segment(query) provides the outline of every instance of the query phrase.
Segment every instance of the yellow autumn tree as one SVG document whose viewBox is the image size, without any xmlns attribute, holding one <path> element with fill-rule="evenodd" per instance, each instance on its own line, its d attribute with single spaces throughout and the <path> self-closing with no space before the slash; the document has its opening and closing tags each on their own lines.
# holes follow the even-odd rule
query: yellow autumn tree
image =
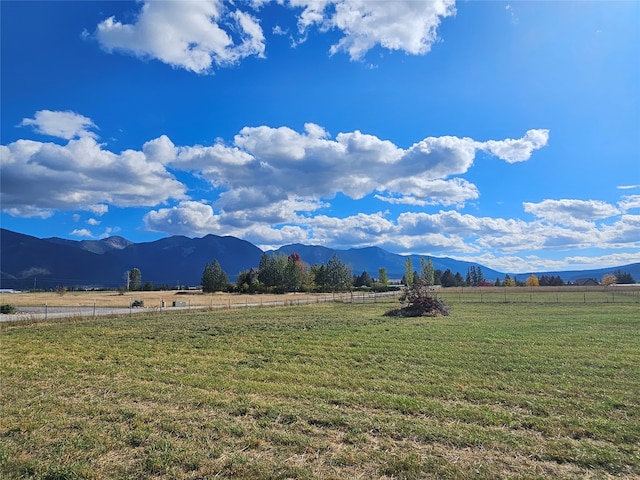
<svg viewBox="0 0 640 480">
<path fill-rule="evenodd" d="M 532 274 L 527 278 L 526 283 L 526 285 L 530 287 L 539 286 L 539 281 L 538 277 Z"/>
<path fill-rule="evenodd" d="M 601 283 L 606 286 L 614 285 L 617 281 L 617 277 L 615 275 L 611 274 L 605 274 L 602 278 Z"/>
</svg>

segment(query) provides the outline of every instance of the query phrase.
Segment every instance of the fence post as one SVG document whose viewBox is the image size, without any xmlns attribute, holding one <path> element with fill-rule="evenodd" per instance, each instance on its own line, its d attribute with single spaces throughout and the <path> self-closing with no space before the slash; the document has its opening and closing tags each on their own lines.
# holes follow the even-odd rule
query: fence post
<svg viewBox="0 0 640 480">
<path fill-rule="evenodd" d="M 45 320 L 49 319 L 48 318 L 48 302 L 45 302 Z"/>
<path fill-rule="evenodd" d="M 96 301 L 94 298 L 93 312 L 93 316 L 95 319 L 96 315 Z"/>
</svg>

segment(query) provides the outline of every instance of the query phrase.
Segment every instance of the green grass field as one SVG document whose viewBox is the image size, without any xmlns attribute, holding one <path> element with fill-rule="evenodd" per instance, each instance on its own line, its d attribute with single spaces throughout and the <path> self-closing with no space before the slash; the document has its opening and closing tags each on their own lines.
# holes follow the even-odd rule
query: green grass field
<svg viewBox="0 0 640 480">
<path fill-rule="evenodd" d="M 173 314 L 0 325 L 1 414 L 0 419 L 0 477 L 52 479 L 161 478 L 327 479 L 518 478 L 640 478 L 640 309 L 638 303 L 582 304 L 578 302 L 522 304 L 457 301 L 455 295 L 448 299 L 453 311 L 449 317 L 408 319 L 382 317 L 396 303 L 356 305 L 333 304 Z"/>
</svg>

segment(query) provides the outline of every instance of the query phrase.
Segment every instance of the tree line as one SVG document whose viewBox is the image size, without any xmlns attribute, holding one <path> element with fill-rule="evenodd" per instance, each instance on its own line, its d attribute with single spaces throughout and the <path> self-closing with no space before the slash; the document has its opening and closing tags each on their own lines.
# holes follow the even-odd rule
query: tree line
<svg viewBox="0 0 640 480">
<path fill-rule="evenodd" d="M 283 253 L 270 253 L 262 256 L 258 267 L 240 272 L 235 283 L 230 283 L 228 276 L 216 259 L 205 265 L 201 279 L 202 291 L 207 292 L 221 291 L 247 293 L 324 292 L 345 291 L 354 288 L 370 289 L 380 291 L 388 290 L 392 285 L 385 267 L 379 268 L 377 279 L 364 270 L 360 275 L 353 274 L 350 267 L 342 262 L 336 254 L 325 264 L 314 264 L 310 266 L 303 261 L 298 253 L 293 253 L 287 256 Z M 481 267 L 473 265 L 469 267 L 464 278 L 458 271 L 454 274 L 450 269 L 442 270 L 434 268 L 431 258 L 420 258 L 419 271 L 414 269 L 411 258 L 407 257 L 404 267 L 405 272 L 399 284 L 407 286 L 418 284 L 429 287 L 435 286 L 448 287 L 474 287 L 563 286 L 567 284 L 559 275 L 529 275 L 524 281 L 506 274 L 503 279 L 497 278 L 492 282 L 485 278 Z M 122 290 L 136 291 L 145 290 L 172 289 L 169 285 L 155 286 L 149 281 L 142 283 L 142 272 L 136 267 L 124 273 L 125 285 Z M 593 282 L 604 285 L 621 284 L 634 284 L 635 280 L 632 275 L 619 269 L 612 273 L 604 275 L 600 282 L 593 278 Z"/>
</svg>

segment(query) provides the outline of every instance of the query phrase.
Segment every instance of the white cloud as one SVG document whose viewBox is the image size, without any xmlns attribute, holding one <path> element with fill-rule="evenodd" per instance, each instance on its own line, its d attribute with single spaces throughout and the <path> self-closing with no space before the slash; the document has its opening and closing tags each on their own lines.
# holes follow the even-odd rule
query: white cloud
<svg viewBox="0 0 640 480">
<path fill-rule="evenodd" d="M 174 235 L 183 235 L 188 231 L 192 235 L 205 235 L 209 233 L 217 233 L 221 231 L 218 217 L 215 215 L 212 207 L 203 203 L 191 201 L 183 201 L 178 205 L 171 208 L 165 208 L 148 212 L 143 219 L 147 229 L 153 231 L 157 231 Z"/>
<path fill-rule="evenodd" d="M 102 239 L 110 237 L 111 235 L 119 232 L 120 231 L 120 227 L 108 227 L 104 229 L 106 230 L 98 237 Z"/>
<path fill-rule="evenodd" d="M 290 0 L 287 5 L 304 8 L 298 19 L 299 30 L 304 35 L 310 27 L 317 25 L 322 32 L 338 28 L 344 36 L 330 48 L 332 54 L 342 51 L 347 52 L 352 60 L 361 59 L 369 50 L 378 45 L 389 50 L 398 50 L 409 54 L 420 55 L 428 53 L 434 43 L 438 40 L 437 29 L 443 19 L 456 14 L 454 0 L 437 0 L 427 1 L 397 0 L 393 2 L 385 2 L 361 0 Z"/>
<path fill-rule="evenodd" d="M 157 59 L 169 65 L 198 73 L 208 73 L 214 65 L 221 67 L 234 64 L 249 56 L 264 57 L 266 47 L 264 34 L 259 19 L 246 9 L 252 9 L 256 16 L 267 1 L 254 1 L 244 5 L 222 0 L 176 0 L 154 1 L 148 0 L 143 3 L 133 23 L 124 23 L 112 16 L 97 24 L 95 36 L 105 50 L 126 52 L 141 58 Z M 301 38 L 291 40 L 293 47 L 305 41 L 312 27 L 317 27 L 321 34 L 336 29 L 343 35 L 330 49 L 331 54 L 346 52 L 352 60 L 359 60 L 375 46 L 414 55 L 425 55 L 439 39 L 437 30 L 443 19 L 456 15 L 455 0 L 433 0 L 427 1 L 397 0 L 393 2 L 358 0 L 274 0 L 286 8 L 298 11 L 298 28 Z M 277 25 L 272 29 L 273 35 L 285 35 L 288 31 Z M 85 30 L 81 36 L 89 36 Z"/>
<path fill-rule="evenodd" d="M 514 163 L 528 160 L 534 151 L 548 144 L 549 130 L 544 129 L 528 130 L 522 139 L 507 139 L 499 141 L 490 140 L 481 144 L 480 148 L 488 152 L 509 163 Z"/>
<path fill-rule="evenodd" d="M 86 237 L 93 238 L 93 234 L 87 229 L 74 229 L 70 234 L 70 235 L 80 237 Z"/>
<path fill-rule="evenodd" d="M 369 196 L 393 205 L 436 205 L 461 207 L 467 201 L 479 198 L 478 187 L 461 177 L 473 166 L 478 150 L 497 155 L 507 162 L 529 158 L 535 149 L 546 146 L 547 131 L 531 130 L 520 139 L 477 141 L 471 138 L 429 137 L 406 148 L 360 131 L 342 132 L 333 137 L 323 127 L 308 122 L 301 133 L 287 127 L 246 127 L 235 136 L 232 144 L 177 146 L 165 135 L 144 143 L 140 149 L 113 153 L 91 137 L 78 134 L 64 145 L 22 139 L 0 148 L 1 207 L 11 215 L 48 217 L 58 210 L 86 210 L 94 214 L 87 224 L 96 227 L 111 205 L 121 207 L 153 206 L 144 218 L 147 229 L 169 234 L 202 235 L 210 233 L 238 236 L 264 248 L 299 242 L 345 247 L 373 245 L 433 255 L 469 255 L 484 252 L 513 256 L 523 252 L 571 250 L 577 252 L 592 249 L 640 250 L 640 216 L 628 213 L 640 205 L 639 195 L 624 196 L 616 205 L 597 200 L 565 199 L 523 203 L 523 211 L 535 215 L 532 221 L 474 216 L 445 208 L 439 212 L 361 213 L 340 218 L 329 214 L 333 197 L 340 194 L 355 200 Z M 201 202 L 186 196 L 187 186 L 179 182 L 170 171 L 207 180 L 212 186 L 209 199 L 199 192 Z M 73 235 L 86 236 L 88 229 L 77 229 Z"/>
<path fill-rule="evenodd" d="M 35 113 L 34 118 L 26 118 L 21 121 L 20 126 L 31 126 L 39 133 L 68 140 L 76 138 L 85 137 L 97 138 L 96 134 L 89 130 L 97 128 L 91 119 L 77 113 L 70 111 L 60 111 L 40 110 Z"/>
<path fill-rule="evenodd" d="M 631 195 L 629 196 L 625 196 L 617 203 L 620 209 L 625 212 L 631 209 L 636 209 L 640 208 L 640 195 Z"/>
<path fill-rule="evenodd" d="M 170 174 L 162 164 L 148 159 L 142 152 L 129 150 L 116 154 L 106 150 L 92 138 L 86 136 L 70 141 L 65 145 L 24 140 L 18 140 L 0 149 L 1 165 L 0 169 L 2 186 L 0 193 L 2 208 L 12 215 L 29 216 L 49 216 L 52 210 L 87 210 L 99 215 L 108 211 L 108 204 L 125 207 L 130 206 L 152 206 L 171 198 L 184 198 L 185 187 Z"/>
<path fill-rule="evenodd" d="M 480 197 L 477 187 L 461 177 L 473 164 L 477 152 L 486 148 L 487 143 L 459 137 L 427 137 L 404 150 L 390 141 L 357 131 L 338 133 L 334 139 L 322 126 L 307 122 L 302 133 L 287 127 L 274 128 L 265 126 L 243 128 L 230 146 L 220 142 L 210 146 L 177 146 L 165 135 L 144 143 L 141 149 L 112 153 L 90 137 L 73 138 L 66 145 L 20 140 L 0 148 L 2 160 L 2 206 L 12 215 L 50 215 L 53 210 L 87 210 L 98 216 L 107 213 L 109 206 L 156 206 L 172 199 L 181 202 L 176 207 L 155 209 L 144 218 L 148 228 L 172 234 L 234 233 L 239 236 L 257 238 L 256 225 L 267 225 L 265 243 L 282 234 L 284 227 L 296 227 L 289 234 L 327 239 L 338 230 L 329 229 L 319 220 L 323 217 L 311 218 L 318 210 L 329 207 L 329 200 L 339 193 L 356 200 L 370 195 L 391 204 L 463 206 L 465 202 Z M 375 215 L 339 220 L 343 232 L 355 242 L 366 243 L 380 225 L 364 226 L 369 221 L 382 222 L 386 228 L 378 232 L 383 237 L 391 224 L 390 220 Z M 175 179 L 169 169 L 205 179 L 212 185 L 211 197 L 195 203 L 186 196 L 187 187 Z M 544 146 L 544 141 L 531 142 L 537 131 L 530 131 L 520 140 L 492 141 L 490 151 L 498 150 L 497 145 L 531 144 L 522 155 L 530 155 L 533 149 Z M 400 217 L 395 235 L 408 235 L 403 230 L 406 218 Z M 438 244 L 459 243 L 457 239 L 443 237 Z M 43 195 L 40 186 L 46 180 L 47 192 Z M 501 151 L 504 158 L 512 155 Z"/>
<path fill-rule="evenodd" d="M 233 214 L 229 215 L 222 212 L 216 213 L 211 206 L 202 202 L 184 201 L 173 207 L 149 211 L 143 219 L 146 229 L 176 235 L 205 235 L 211 233 L 221 235 L 232 235 L 249 241 L 262 248 L 270 248 L 289 243 L 303 242 L 308 239 L 306 230 L 298 226 L 292 225 L 285 225 L 279 228 L 274 228 L 265 218 L 246 221 Z"/>
<path fill-rule="evenodd" d="M 243 128 L 235 138 L 233 147 L 218 144 L 211 147 L 179 147 L 173 166 L 179 168 L 198 169 L 214 186 L 241 187 L 262 191 L 265 196 L 279 201 L 285 196 L 303 198 L 330 198 L 340 192 L 356 200 L 378 191 L 381 199 L 396 203 L 400 201 L 427 204 L 441 203 L 447 205 L 459 204 L 478 197 L 477 187 L 462 179 L 443 180 L 447 177 L 465 173 L 471 166 L 479 149 L 484 149 L 485 144 L 468 138 L 446 137 L 429 137 L 404 150 L 391 142 L 357 131 L 338 134 L 335 139 L 331 139 L 323 128 L 314 124 L 305 124 L 305 133 L 299 133 L 287 127 L 274 128 L 265 126 Z M 534 148 L 540 148 L 543 144 L 536 144 Z"/>
<path fill-rule="evenodd" d="M 479 198 L 479 192 L 476 186 L 461 178 L 455 178 L 451 180 L 429 180 L 417 177 L 408 177 L 392 181 L 387 184 L 387 189 L 394 192 L 402 192 L 393 196 L 375 195 L 379 200 L 394 204 L 403 204 L 421 206 L 440 204 L 446 206 L 457 205 L 461 206 L 467 201 Z"/>
<path fill-rule="evenodd" d="M 343 218 L 339 218 L 322 215 L 317 215 L 311 218 L 300 219 L 299 223 L 309 228 L 316 242 L 323 244 L 330 244 L 335 246 L 346 247 L 369 245 L 376 242 L 376 238 L 392 234 L 396 231 L 396 227 L 392 221 L 388 220 L 381 211 L 374 214 L 367 214 L 361 213 Z"/>
<path fill-rule="evenodd" d="M 524 210 L 545 221 L 578 228 L 589 228 L 591 223 L 595 221 L 615 216 L 621 213 L 619 209 L 614 206 L 602 201 L 592 200 L 583 201 L 583 200 L 568 199 L 554 200 L 548 199 L 538 203 L 526 202 L 523 203 Z"/>
<path fill-rule="evenodd" d="M 108 18 L 99 24 L 95 34 L 101 45 L 108 51 L 118 50 L 130 53 L 139 57 L 157 59 L 172 66 L 199 73 L 207 73 L 214 64 L 220 66 L 231 65 L 248 56 L 264 57 L 265 48 L 263 32 L 256 19 L 247 13 L 234 8 L 232 3 L 226 4 L 219 0 L 192 0 L 168 1 L 147 1 L 142 5 L 141 10 L 134 23 L 128 24 L 122 23 L 113 17 Z"/>
<path fill-rule="evenodd" d="M 101 216 L 108 212 L 108 206 L 103 204 L 98 204 L 96 205 L 91 205 L 87 206 L 87 210 L 91 211 L 92 212 L 96 215 Z"/>
</svg>

